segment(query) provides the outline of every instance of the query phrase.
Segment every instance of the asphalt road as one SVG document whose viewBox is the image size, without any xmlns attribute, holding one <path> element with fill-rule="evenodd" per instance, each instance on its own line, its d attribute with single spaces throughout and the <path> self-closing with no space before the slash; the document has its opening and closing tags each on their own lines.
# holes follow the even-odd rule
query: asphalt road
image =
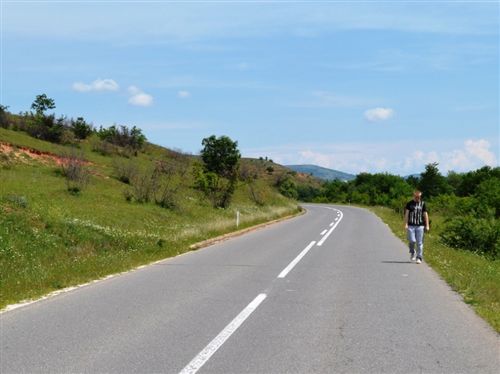
<svg viewBox="0 0 500 374">
<path fill-rule="evenodd" d="M 500 366 L 500 338 L 425 264 L 410 264 L 406 248 L 375 215 L 355 207 L 307 206 L 308 214 L 260 230 L 123 275 L 72 291 L 0 315 L 1 342 L 0 370 L 1 374 L 22 372 L 81 373 L 351 373 L 498 373 Z"/>
</svg>

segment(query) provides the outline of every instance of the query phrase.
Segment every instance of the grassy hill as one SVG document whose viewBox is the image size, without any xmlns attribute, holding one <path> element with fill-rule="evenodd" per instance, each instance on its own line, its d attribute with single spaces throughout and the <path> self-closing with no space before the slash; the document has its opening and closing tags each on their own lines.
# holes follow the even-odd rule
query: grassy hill
<svg viewBox="0 0 500 374">
<path fill-rule="evenodd" d="M 239 229 L 295 213 L 299 210 L 295 201 L 282 195 L 276 187 L 280 179 L 301 179 L 282 166 L 257 160 L 241 159 L 241 172 L 247 176 L 238 182 L 230 207 L 226 209 L 215 209 L 203 193 L 194 187 L 193 171 L 199 157 L 181 154 L 149 143 L 136 155 L 115 153 L 104 155 L 96 150 L 94 137 L 77 143 L 78 148 L 55 144 L 33 138 L 22 132 L 0 128 L 0 308 L 23 299 L 37 297 L 54 290 L 84 282 L 187 251 L 192 243 L 236 230 L 235 220 L 236 210 L 241 213 Z M 164 165 L 167 175 L 155 188 L 169 192 L 169 204 L 163 206 L 153 201 L 139 201 L 141 183 L 149 180 L 150 170 L 156 170 L 159 164 Z M 72 192 L 65 176 L 70 160 L 76 154 L 76 167 L 86 170 L 86 182 Z M 138 182 L 133 186 L 126 177 L 132 170 Z M 168 175 L 168 170 L 176 171 Z"/>
<path fill-rule="evenodd" d="M 354 180 L 356 176 L 355 175 L 336 170 L 326 168 L 314 165 L 285 165 L 290 169 L 300 173 L 309 174 L 319 179 L 324 180 L 334 180 L 339 179 L 337 180 L 347 181 Z"/>
</svg>

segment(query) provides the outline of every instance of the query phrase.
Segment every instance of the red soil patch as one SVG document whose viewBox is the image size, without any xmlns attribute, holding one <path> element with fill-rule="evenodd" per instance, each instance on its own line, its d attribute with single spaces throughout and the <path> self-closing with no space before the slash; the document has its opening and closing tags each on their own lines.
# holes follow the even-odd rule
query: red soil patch
<svg viewBox="0 0 500 374">
<path fill-rule="evenodd" d="M 65 158 L 49 152 L 45 152 L 25 147 L 16 147 L 10 144 L 6 143 L 0 143 L 0 153 L 8 154 L 15 157 L 17 161 L 26 162 L 26 158 L 22 156 L 27 156 L 31 159 L 47 164 L 48 163 L 54 163 L 58 165 L 65 163 L 67 159 Z M 88 164 L 88 161 L 83 163 Z"/>
</svg>

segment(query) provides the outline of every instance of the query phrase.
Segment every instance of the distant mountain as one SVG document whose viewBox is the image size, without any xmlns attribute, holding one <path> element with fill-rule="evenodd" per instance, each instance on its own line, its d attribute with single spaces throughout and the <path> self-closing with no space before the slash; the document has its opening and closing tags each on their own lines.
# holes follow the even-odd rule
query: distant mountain
<svg viewBox="0 0 500 374">
<path fill-rule="evenodd" d="M 333 180 L 337 179 L 340 180 L 347 181 L 355 179 L 355 175 L 339 171 L 318 166 L 314 165 L 284 165 L 288 168 L 297 172 L 306 174 L 310 174 L 317 178 L 324 180 Z"/>
</svg>

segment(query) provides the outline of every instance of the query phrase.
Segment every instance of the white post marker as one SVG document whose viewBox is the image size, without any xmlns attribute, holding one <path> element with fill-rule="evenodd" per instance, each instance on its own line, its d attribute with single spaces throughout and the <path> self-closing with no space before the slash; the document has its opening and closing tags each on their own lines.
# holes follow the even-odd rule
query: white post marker
<svg viewBox="0 0 500 374">
<path fill-rule="evenodd" d="M 238 209 L 236 212 L 236 226 L 238 229 L 239 225 L 240 219 L 240 213 Z"/>
<path fill-rule="evenodd" d="M 193 374 L 197 372 L 210 358 L 225 342 L 257 308 L 264 300 L 268 296 L 265 294 L 259 294 L 255 299 L 226 326 L 203 350 L 179 373 L 182 374 Z"/>
</svg>

